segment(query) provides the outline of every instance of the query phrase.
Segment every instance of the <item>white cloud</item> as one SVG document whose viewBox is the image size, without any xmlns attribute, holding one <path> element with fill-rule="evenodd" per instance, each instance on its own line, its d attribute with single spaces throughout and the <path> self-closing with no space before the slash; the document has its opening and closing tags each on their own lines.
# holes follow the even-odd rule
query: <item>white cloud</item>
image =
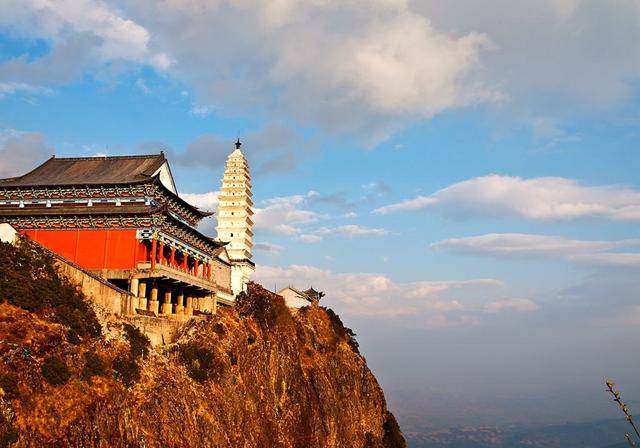
<svg viewBox="0 0 640 448">
<path fill-rule="evenodd" d="M 339 273 L 311 266 L 295 265 L 284 267 L 278 267 L 259 265 L 256 272 L 256 281 L 266 285 L 294 285 L 306 289 L 310 284 L 315 288 L 326 292 L 325 305 L 333 307 L 340 313 L 346 316 L 361 316 L 378 319 L 402 318 L 404 324 L 431 327 L 472 324 L 479 323 L 484 315 L 499 312 L 526 312 L 536 310 L 536 305 L 528 299 L 511 299 L 504 296 L 502 281 L 492 279 L 482 279 L 443 281 L 423 281 L 400 283 L 394 281 L 384 274 L 368 273 Z"/>
<path fill-rule="evenodd" d="M 281 253 L 284 248 L 280 245 L 268 242 L 256 242 L 253 247 L 256 251 L 260 251 L 276 255 Z"/>
<path fill-rule="evenodd" d="M 619 106 L 630 103 L 637 94 L 637 81 L 640 76 L 640 48 L 635 44 L 640 38 L 640 9 L 637 0 L 621 0 L 616 2 L 576 0 L 494 0 L 487 2 L 465 1 L 461 2 L 443 2 L 439 0 L 422 0 L 411 3 L 417 11 L 428 16 L 439 29 L 456 29 L 459 33 L 485 32 L 498 49 L 483 55 L 484 76 L 493 82 L 498 82 L 510 101 L 500 104 L 505 106 L 504 114 L 512 119 L 545 116 L 561 121 L 565 118 L 575 119 L 576 115 L 598 114 L 604 121 L 610 118 L 603 111 L 620 110 Z"/>
<path fill-rule="evenodd" d="M 135 85 L 141 92 L 145 94 L 149 94 L 153 93 L 152 89 L 148 86 L 143 78 L 138 78 L 135 83 Z"/>
<path fill-rule="evenodd" d="M 120 12 L 104 1 L 96 0 L 6 0 L 0 14 L 0 25 L 11 28 L 24 35 L 50 39 L 55 45 L 66 40 L 71 36 L 90 40 L 98 58 L 105 61 L 122 59 L 151 65 L 160 69 L 167 69 L 170 64 L 169 57 L 165 53 L 149 51 L 150 32 L 139 24 L 122 16 Z"/>
<path fill-rule="evenodd" d="M 321 241 L 324 239 L 320 236 L 311 234 L 303 234 L 296 236 L 293 238 L 297 241 L 305 243 L 316 243 Z"/>
<path fill-rule="evenodd" d="M 600 253 L 579 255 L 571 258 L 572 260 L 580 263 L 601 266 L 635 267 L 634 268 L 640 267 L 640 253 L 636 252 L 628 253 L 614 252 L 616 253 Z"/>
<path fill-rule="evenodd" d="M 374 210 L 373 213 L 378 214 L 389 214 L 399 212 L 403 212 L 419 210 L 427 207 L 438 202 L 435 198 L 424 196 L 418 196 L 412 199 L 402 201 L 398 203 L 393 204 L 381 207 Z"/>
<path fill-rule="evenodd" d="M 0 9 L 0 30 L 14 38 L 23 38 L 29 41 L 38 40 L 44 41 L 48 51 L 36 54 L 29 52 L 4 58 L 0 65 L 0 89 L 6 93 L 49 94 L 52 88 L 77 81 L 86 76 L 103 80 L 112 80 L 123 71 L 143 65 L 153 67 L 158 70 L 166 70 L 172 64 L 169 55 L 150 49 L 151 34 L 145 27 L 126 17 L 121 10 L 102 0 L 5 0 Z"/>
<path fill-rule="evenodd" d="M 308 224 L 316 222 L 325 216 L 314 211 L 302 208 L 308 199 L 318 194 L 314 191 L 310 191 L 305 195 L 296 195 L 285 197 L 277 197 L 265 200 L 263 208 L 255 208 L 254 213 L 255 228 L 269 233 L 292 236 L 301 234 L 303 232 L 302 225 Z"/>
<path fill-rule="evenodd" d="M 499 175 L 489 175 L 460 182 L 440 190 L 429 196 L 422 196 L 378 208 L 373 213 L 386 214 L 424 209 L 433 209 L 448 217 L 461 218 L 478 217 L 482 218 L 515 217 L 533 220 L 568 220 L 580 218 L 600 218 L 623 221 L 640 221 L 640 191 L 628 187 L 616 185 L 592 186 L 583 185 L 574 180 L 557 177 L 545 177 L 528 179 Z"/>
<path fill-rule="evenodd" d="M 212 192 L 198 193 L 180 193 L 180 197 L 190 204 L 195 206 L 202 210 L 204 210 L 216 213 L 217 212 L 219 191 L 210 191 Z M 207 235 L 217 235 L 216 229 L 217 219 L 215 215 L 214 216 L 206 217 L 199 223 L 198 228 L 201 232 Z"/>
<path fill-rule="evenodd" d="M 534 311 L 538 309 L 538 306 L 532 300 L 528 299 L 508 299 L 490 302 L 483 308 L 488 312 L 492 313 L 507 310 L 512 310 L 522 312 Z"/>
<path fill-rule="evenodd" d="M 180 197 L 191 204 L 202 209 L 210 211 L 216 211 L 219 203 L 218 197 L 220 193 L 219 191 L 211 191 L 213 192 L 197 193 L 181 193 Z"/>
<path fill-rule="evenodd" d="M 168 72 L 192 86 L 199 104 L 231 111 L 240 109 L 268 111 L 271 116 L 290 118 L 332 131 L 351 133 L 369 141 L 380 140 L 408 120 L 430 117 L 444 110 L 498 100 L 500 95 L 477 79 L 481 53 L 490 46 L 487 35 L 471 32 L 458 36 L 435 29 L 426 17 L 413 12 L 405 0 L 373 0 L 364 4 L 359 0 L 299 1 L 219 1 L 161 2 L 124 0 L 129 14 L 145 26 L 151 36 L 149 46 L 171 56 L 173 64 Z"/>
<path fill-rule="evenodd" d="M 384 236 L 390 234 L 386 229 L 378 228 L 371 228 L 353 224 L 344 225 L 331 228 L 325 227 L 319 229 L 316 233 L 323 235 L 335 235 L 344 236 L 349 238 L 367 236 Z"/>
<path fill-rule="evenodd" d="M 481 255 L 502 258 L 525 257 L 559 257 L 572 262 L 597 265 L 630 266 L 640 266 L 640 253 L 614 252 L 609 251 L 626 248 L 640 247 L 640 239 L 631 239 L 607 241 L 581 240 L 576 240 L 555 236 L 528 234 L 508 233 L 504 234 L 490 234 L 461 238 L 454 238 L 445 240 L 432 244 L 430 248 L 466 255 Z"/>
<path fill-rule="evenodd" d="M 6 96 L 11 95 L 18 93 L 23 93 L 37 95 L 50 95 L 53 93 L 52 90 L 44 87 L 31 85 L 21 82 L 0 82 L 0 99 Z"/>
<path fill-rule="evenodd" d="M 497 103 L 506 116 L 515 115 L 538 131 L 551 123 L 553 142 L 573 137 L 562 130 L 563 120 L 579 111 L 607 112 L 634 99 L 640 74 L 640 49 L 635 44 L 640 38 L 640 11 L 636 0 L 601 2 L 574 0 L 493 0 L 489 2 L 463 2 L 463 7 L 454 2 L 391 0 L 337 0 L 315 1 L 283 0 L 232 1 L 228 0 L 155 1 L 144 0 L 5 0 L 0 13 L 0 27 L 17 36 L 43 38 L 51 43 L 51 52 L 34 60 L 19 57 L 0 64 L 0 82 L 45 85 L 68 82 L 104 67 L 104 62 L 123 61 L 152 65 L 188 86 L 197 111 L 220 110 L 233 114 L 257 111 L 280 120 L 293 120 L 335 132 L 351 133 L 373 143 L 403 126 L 446 110 L 483 103 Z"/>
<path fill-rule="evenodd" d="M 6 129 L 0 132 L 0 177 L 12 177 L 24 174 L 53 155 L 54 149 L 47 144 L 43 136 L 38 133 L 18 131 L 16 130 Z"/>
<path fill-rule="evenodd" d="M 213 112 L 212 108 L 208 106 L 196 105 L 195 105 L 191 108 L 190 112 L 194 115 L 201 117 L 205 117 L 209 115 Z"/>
</svg>

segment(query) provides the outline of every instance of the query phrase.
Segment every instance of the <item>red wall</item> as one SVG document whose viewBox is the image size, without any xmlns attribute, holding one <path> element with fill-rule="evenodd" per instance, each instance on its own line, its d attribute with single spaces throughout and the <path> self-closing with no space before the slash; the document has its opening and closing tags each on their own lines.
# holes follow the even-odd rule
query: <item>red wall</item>
<svg viewBox="0 0 640 448">
<path fill-rule="evenodd" d="M 148 250 L 145 245 L 136 241 L 136 229 L 118 230 L 110 229 L 108 230 L 29 230 L 22 232 L 27 236 L 53 251 L 87 269 L 133 269 L 136 265 L 136 261 L 142 261 L 146 260 Z"/>
</svg>

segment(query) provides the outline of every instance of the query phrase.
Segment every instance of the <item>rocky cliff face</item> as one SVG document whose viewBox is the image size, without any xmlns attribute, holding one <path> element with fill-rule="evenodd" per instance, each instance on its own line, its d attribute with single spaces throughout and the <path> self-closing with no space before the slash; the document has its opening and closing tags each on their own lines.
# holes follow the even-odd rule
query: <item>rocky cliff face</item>
<svg viewBox="0 0 640 448">
<path fill-rule="evenodd" d="M 393 448 L 406 446 L 393 416 L 387 411 L 383 393 L 362 357 L 352 336 L 333 313 L 318 307 L 306 308 L 293 317 L 279 298 L 257 285 L 251 285 L 249 292 L 241 297 L 236 309 L 223 309 L 215 316 L 187 327 L 177 343 L 166 347 L 150 349 L 141 334 L 124 320 L 113 317 L 100 319 L 103 328 L 100 335 L 90 332 L 75 334 L 57 317 L 56 304 L 26 309 L 4 302 L 0 307 L 0 446 L 31 447 L 319 447 Z M 0 293 L 7 293 L 0 278 Z"/>
</svg>

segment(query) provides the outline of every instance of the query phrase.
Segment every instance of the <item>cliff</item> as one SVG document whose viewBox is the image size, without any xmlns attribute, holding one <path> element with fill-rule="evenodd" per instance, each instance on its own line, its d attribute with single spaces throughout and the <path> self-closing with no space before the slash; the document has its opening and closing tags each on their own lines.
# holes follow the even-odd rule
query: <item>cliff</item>
<svg viewBox="0 0 640 448">
<path fill-rule="evenodd" d="M 387 411 L 383 392 L 361 356 L 353 335 L 333 312 L 319 307 L 304 308 L 295 317 L 289 313 L 281 298 L 252 283 L 247 294 L 240 295 L 237 307 L 220 309 L 218 315 L 188 326 L 175 344 L 151 349 L 146 338 L 125 320 L 112 316 L 97 317 L 73 286 L 51 269 L 45 256 L 30 248 L 0 245 L 0 293 L 5 301 L 0 306 L 0 447 L 244 447 L 342 447 L 393 448 L 406 446 L 393 415 Z"/>
</svg>

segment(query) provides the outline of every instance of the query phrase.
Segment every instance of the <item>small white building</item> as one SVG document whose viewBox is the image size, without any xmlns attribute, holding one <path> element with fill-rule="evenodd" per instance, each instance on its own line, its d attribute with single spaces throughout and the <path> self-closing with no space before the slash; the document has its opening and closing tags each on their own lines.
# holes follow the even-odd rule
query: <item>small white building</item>
<svg viewBox="0 0 640 448">
<path fill-rule="evenodd" d="M 278 295 L 282 296 L 285 300 L 287 307 L 294 309 L 298 309 L 307 306 L 318 303 L 323 294 L 311 288 L 305 291 L 299 290 L 291 286 L 289 286 L 277 292 Z"/>
</svg>

